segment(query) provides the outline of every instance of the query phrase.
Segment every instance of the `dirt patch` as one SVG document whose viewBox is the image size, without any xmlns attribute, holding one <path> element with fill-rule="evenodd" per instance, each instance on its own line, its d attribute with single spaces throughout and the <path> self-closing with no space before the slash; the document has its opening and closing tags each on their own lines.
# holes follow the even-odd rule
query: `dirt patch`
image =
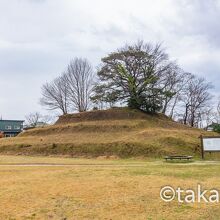
<svg viewBox="0 0 220 220">
<path fill-rule="evenodd" d="M 112 160 L 116 160 L 121 158 L 116 155 L 111 155 L 109 156 L 99 156 L 95 159 L 101 160 L 105 160 L 107 159 Z"/>
</svg>

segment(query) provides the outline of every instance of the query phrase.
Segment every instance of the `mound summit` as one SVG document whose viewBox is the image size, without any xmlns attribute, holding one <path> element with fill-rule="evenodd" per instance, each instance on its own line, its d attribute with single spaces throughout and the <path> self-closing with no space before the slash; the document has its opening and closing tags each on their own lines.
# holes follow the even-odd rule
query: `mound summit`
<svg viewBox="0 0 220 220">
<path fill-rule="evenodd" d="M 110 120 L 131 120 L 144 119 L 142 120 L 148 119 L 153 116 L 156 118 L 163 117 L 161 118 L 165 118 L 169 119 L 164 115 L 160 114 L 149 115 L 144 112 L 139 110 L 126 108 L 121 108 L 117 107 L 119 108 L 113 108 L 105 110 L 97 110 L 72 114 L 69 114 L 60 116 L 56 124 L 60 124 L 73 123 L 87 121 L 91 121 Z"/>
</svg>

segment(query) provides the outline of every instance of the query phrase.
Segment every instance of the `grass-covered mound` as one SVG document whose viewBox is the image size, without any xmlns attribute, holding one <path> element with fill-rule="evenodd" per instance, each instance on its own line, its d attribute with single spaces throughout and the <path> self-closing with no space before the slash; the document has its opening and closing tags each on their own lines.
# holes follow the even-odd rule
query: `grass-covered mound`
<svg viewBox="0 0 220 220">
<path fill-rule="evenodd" d="M 138 110 L 133 110 L 126 108 L 113 108 L 113 109 L 72 114 L 61 116 L 55 125 L 42 128 L 33 129 L 22 133 L 16 138 L 0 139 L 0 153 L 37 155 L 55 155 L 84 156 L 88 157 L 107 156 L 115 155 L 121 157 L 160 157 L 169 154 L 180 154 L 199 155 L 199 146 L 200 141 L 198 137 L 202 134 L 207 134 L 202 130 L 190 128 L 175 122 L 161 114 L 150 115 Z"/>
</svg>

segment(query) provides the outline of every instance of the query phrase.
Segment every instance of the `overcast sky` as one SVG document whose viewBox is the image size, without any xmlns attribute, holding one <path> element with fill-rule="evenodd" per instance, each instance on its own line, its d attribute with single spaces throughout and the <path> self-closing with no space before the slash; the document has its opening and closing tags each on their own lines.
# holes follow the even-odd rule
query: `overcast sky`
<svg viewBox="0 0 220 220">
<path fill-rule="evenodd" d="M 89 58 L 95 68 L 99 64 L 102 57 L 127 43 L 132 43 L 142 39 L 147 42 L 162 42 L 171 58 L 177 61 L 181 68 L 188 72 L 194 73 L 204 77 L 215 85 L 214 94 L 220 94 L 220 24 L 220 1 L 208 0 L 84 0 L 0 0 L 0 114 L 5 119 L 24 119 L 24 116 L 31 112 L 38 111 L 46 113 L 39 104 L 42 84 L 54 78 L 64 71 L 70 60 L 76 56 Z"/>
</svg>

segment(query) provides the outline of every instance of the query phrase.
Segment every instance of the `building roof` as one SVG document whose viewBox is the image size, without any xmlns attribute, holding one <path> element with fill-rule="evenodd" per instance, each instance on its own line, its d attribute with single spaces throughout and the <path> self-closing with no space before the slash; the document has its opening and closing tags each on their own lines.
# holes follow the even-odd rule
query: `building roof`
<svg viewBox="0 0 220 220">
<path fill-rule="evenodd" d="M 24 120 L 4 120 L 0 119 L 0 122 L 24 122 Z"/>
</svg>

